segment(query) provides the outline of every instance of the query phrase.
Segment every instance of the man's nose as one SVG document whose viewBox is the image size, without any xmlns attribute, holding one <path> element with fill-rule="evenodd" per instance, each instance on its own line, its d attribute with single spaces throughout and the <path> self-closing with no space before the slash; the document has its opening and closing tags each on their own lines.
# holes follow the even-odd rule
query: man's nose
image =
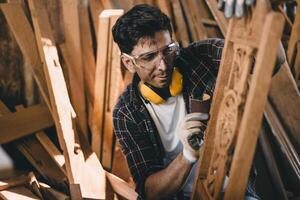
<svg viewBox="0 0 300 200">
<path fill-rule="evenodd" d="M 163 55 L 162 55 L 160 52 L 159 57 L 158 69 L 162 71 L 166 71 L 167 69 L 167 64 L 165 60 L 164 59 Z"/>
</svg>

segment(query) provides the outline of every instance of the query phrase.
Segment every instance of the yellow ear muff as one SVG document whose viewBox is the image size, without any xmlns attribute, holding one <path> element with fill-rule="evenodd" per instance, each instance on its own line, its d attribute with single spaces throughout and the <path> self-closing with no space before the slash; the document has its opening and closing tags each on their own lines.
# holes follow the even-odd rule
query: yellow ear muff
<svg viewBox="0 0 300 200">
<path fill-rule="evenodd" d="M 172 76 L 172 80 L 169 88 L 170 92 L 170 93 L 172 96 L 176 96 L 181 93 L 183 85 L 183 79 L 182 75 L 178 70 L 176 67 L 173 70 Z"/>
<path fill-rule="evenodd" d="M 171 96 L 175 96 L 181 93 L 183 85 L 183 79 L 182 75 L 178 70 L 175 66 L 173 70 L 171 83 L 169 89 Z M 145 99 L 155 104 L 160 104 L 165 102 L 165 100 L 158 94 L 145 84 L 141 83 L 139 83 L 139 88 L 140 92 Z"/>
<path fill-rule="evenodd" d="M 155 92 L 149 87 L 147 85 L 140 83 L 139 85 L 139 89 L 143 97 L 147 100 L 155 104 L 160 104 L 164 102 L 165 100 Z"/>
</svg>

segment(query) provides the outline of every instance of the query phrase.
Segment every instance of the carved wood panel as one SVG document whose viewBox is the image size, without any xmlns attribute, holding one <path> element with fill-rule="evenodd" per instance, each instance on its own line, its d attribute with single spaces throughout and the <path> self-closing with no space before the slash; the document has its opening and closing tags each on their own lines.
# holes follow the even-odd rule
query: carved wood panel
<svg viewBox="0 0 300 200">
<path fill-rule="evenodd" d="M 244 194 L 252 161 L 268 91 L 275 62 L 276 53 L 282 32 L 283 24 L 283 17 L 279 14 L 271 10 L 271 6 L 268 1 L 256 1 L 256 4 L 247 10 L 247 15 L 240 19 L 232 19 L 230 20 L 218 78 L 212 104 L 213 108 L 210 113 L 211 117 L 206 134 L 205 143 L 201 150 L 200 165 L 197 172 L 198 176 L 194 186 L 192 199 L 219 199 L 225 187 L 225 199 L 242 199 Z M 228 179 L 224 185 L 225 177 Z"/>
</svg>

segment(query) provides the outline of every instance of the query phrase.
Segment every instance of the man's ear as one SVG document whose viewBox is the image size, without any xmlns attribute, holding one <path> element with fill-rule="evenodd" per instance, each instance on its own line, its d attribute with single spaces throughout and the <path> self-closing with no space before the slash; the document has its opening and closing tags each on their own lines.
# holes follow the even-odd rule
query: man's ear
<svg viewBox="0 0 300 200">
<path fill-rule="evenodd" d="M 122 62 L 124 65 L 129 71 L 129 72 L 134 73 L 136 72 L 135 67 L 133 62 L 130 58 L 125 55 L 121 55 L 121 58 Z"/>
</svg>

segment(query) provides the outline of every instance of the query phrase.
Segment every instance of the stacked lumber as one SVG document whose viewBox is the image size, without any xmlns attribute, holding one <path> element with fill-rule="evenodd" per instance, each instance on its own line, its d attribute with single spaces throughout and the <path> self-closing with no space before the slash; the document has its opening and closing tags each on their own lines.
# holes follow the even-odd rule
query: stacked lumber
<svg viewBox="0 0 300 200">
<path fill-rule="evenodd" d="M 174 31 L 172 36 L 184 47 L 194 41 L 214 37 L 226 37 L 229 22 L 218 9 L 216 0 L 80 0 L 74 1 L 18 0 L 0 4 L 0 9 L 15 41 L 14 45 L 19 47 L 24 60 L 23 73 L 25 102 L 21 105 L 7 106 L 0 100 L 0 145 L 11 144 L 29 161 L 37 177 L 35 186 L 28 184 L 28 176 L 11 180 L 7 180 L 9 187 L 0 185 L 0 197 L 6 199 L 17 199 L 16 194 L 23 194 L 22 199 L 26 197 L 33 199 L 111 199 L 116 198 L 137 199 L 133 183 L 125 160 L 113 134 L 112 123 L 112 111 L 119 95 L 131 81 L 133 75 L 121 66 L 119 49 L 113 41 L 111 29 L 119 16 L 136 4 L 146 3 L 158 6 L 170 17 Z M 276 141 L 283 151 L 284 160 L 288 161 L 288 167 L 284 169 L 272 170 L 282 197 L 286 198 L 285 186 L 280 179 L 285 171 L 290 170 L 299 178 L 299 147 L 300 143 L 299 110 L 300 105 L 299 84 L 300 61 L 299 30 L 300 19 L 299 12 L 289 13 L 281 8 L 286 20 L 286 26 L 290 27 L 291 35 L 287 32 L 283 39 L 288 41 L 287 52 L 288 62 L 284 64 L 272 81 L 268 97 L 268 105 L 265 109 L 265 118 L 272 130 L 266 130 L 273 134 Z M 260 143 L 265 151 L 265 155 L 269 155 L 273 152 L 268 147 L 268 142 L 263 135 Z M 269 165 L 278 164 L 278 159 L 269 159 Z M 298 186 L 297 179 L 293 184 Z M 29 177 L 35 176 L 31 172 Z"/>
</svg>

